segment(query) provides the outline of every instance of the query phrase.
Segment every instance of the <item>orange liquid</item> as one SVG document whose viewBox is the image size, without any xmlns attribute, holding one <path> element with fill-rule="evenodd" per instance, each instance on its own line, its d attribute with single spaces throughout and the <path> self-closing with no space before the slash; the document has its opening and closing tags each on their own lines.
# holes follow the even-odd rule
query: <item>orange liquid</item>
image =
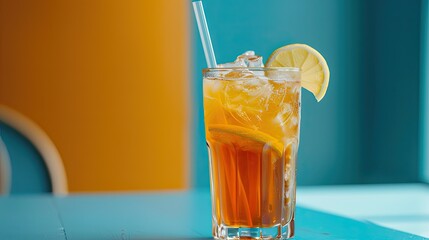
<svg viewBox="0 0 429 240">
<path fill-rule="evenodd" d="M 262 227 L 272 226 L 281 223 L 287 213 L 283 211 L 285 198 L 283 194 L 284 190 L 284 181 L 283 177 L 285 170 L 285 158 L 270 150 L 264 152 L 262 148 L 258 151 L 248 151 L 242 150 L 230 144 L 211 142 L 209 145 L 211 156 L 211 165 L 213 173 L 213 189 L 215 197 L 215 203 L 216 221 L 229 226 Z"/>
<path fill-rule="evenodd" d="M 295 162 L 298 145 L 300 106 L 300 82 L 289 82 L 267 81 L 248 85 L 243 81 L 236 81 L 205 78 L 204 83 L 204 103 L 206 136 L 210 157 L 213 220 L 214 230 L 217 226 L 224 225 L 230 227 L 271 227 L 277 225 L 285 225 L 293 219 L 293 212 L 295 205 Z M 226 126 L 233 130 L 222 135 L 217 135 L 212 126 Z M 277 143 L 264 142 L 269 140 Z M 236 128 L 237 132 L 232 131 Z"/>
</svg>

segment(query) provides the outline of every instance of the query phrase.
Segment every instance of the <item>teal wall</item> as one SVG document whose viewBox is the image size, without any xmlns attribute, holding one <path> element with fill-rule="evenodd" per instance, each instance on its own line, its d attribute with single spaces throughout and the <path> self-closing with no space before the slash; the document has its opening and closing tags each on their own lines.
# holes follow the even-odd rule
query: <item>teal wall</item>
<svg viewBox="0 0 429 240">
<path fill-rule="evenodd" d="M 326 97 L 318 104 L 309 92 L 303 91 L 302 102 L 301 139 L 298 160 L 298 185 L 327 184 L 339 184 L 369 182 L 408 182 L 417 180 L 418 166 L 419 69 L 420 33 L 420 0 L 378 0 L 372 1 L 346 0 L 281 0 L 259 1 L 237 0 L 206 0 L 204 4 L 214 47 L 219 63 L 232 61 L 239 54 L 247 50 L 254 50 L 266 59 L 273 50 L 284 45 L 292 43 L 305 43 L 319 50 L 328 62 L 331 72 L 330 84 Z M 194 106 L 195 110 L 193 139 L 193 173 L 194 187 L 209 187 L 207 151 L 204 138 L 201 69 L 206 66 L 195 22 L 192 17 L 191 22 L 194 28 L 193 56 Z"/>
<path fill-rule="evenodd" d="M 420 51 L 421 19 L 421 0 L 375 0 L 365 2 L 364 13 L 365 17 L 365 38 L 363 51 L 365 62 L 362 70 L 365 74 L 362 84 L 363 107 L 362 118 L 363 122 L 362 131 L 363 135 L 361 139 L 363 158 L 360 163 L 361 181 L 366 182 L 409 182 L 418 180 L 419 112 Z"/>
</svg>

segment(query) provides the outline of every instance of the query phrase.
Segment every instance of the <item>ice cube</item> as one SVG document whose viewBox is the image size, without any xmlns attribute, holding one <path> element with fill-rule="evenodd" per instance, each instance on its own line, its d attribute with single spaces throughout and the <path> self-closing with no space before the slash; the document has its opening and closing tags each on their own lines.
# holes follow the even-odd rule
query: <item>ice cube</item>
<svg viewBox="0 0 429 240">
<path fill-rule="evenodd" d="M 255 55 L 255 52 L 253 51 L 246 51 L 246 52 L 242 54 L 237 57 L 236 62 L 241 60 L 245 60 L 244 61 L 247 67 L 264 67 L 263 60 L 262 56 Z"/>
<path fill-rule="evenodd" d="M 236 61 L 229 63 L 219 64 L 218 67 L 221 68 L 232 68 L 243 67 L 247 67 L 246 63 L 245 63 L 244 59 L 237 59 Z"/>
<path fill-rule="evenodd" d="M 262 56 L 257 56 L 254 51 L 247 51 L 241 55 L 238 56 L 236 60 L 236 61 L 243 60 L 244 60 L 245 63 L 247 67 L 264 67 Z"/>
<path fill-rule="evenodd" d="M 246 51 L 246 52 L 238 56 L 234 62 L 230 63 L 219 64 L 219 67 L 222 68 L 241 67 L 264 67 L 263 60 L 262 56 L 255 55 L 255 51 Z"/>
</svg>

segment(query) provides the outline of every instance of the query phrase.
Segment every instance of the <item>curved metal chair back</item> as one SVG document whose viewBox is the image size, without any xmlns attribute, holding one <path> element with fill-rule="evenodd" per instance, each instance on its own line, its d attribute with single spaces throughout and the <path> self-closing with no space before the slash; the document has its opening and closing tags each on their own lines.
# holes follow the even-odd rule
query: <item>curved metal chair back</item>
<svg viewBox="0 0 429 240">
<path fill-rule="evenodd" d="M 68 192 L 66 175 L 62 161 L 58 151 L 53 143 L 44 131 L 32 121 L 23 115 L 16 111 L 3 105 L 0 105 L 0 121 L 14 129 L 29 141 L 39 153 L 45 164 L 49 174 L 53 194 L 59 195 L 66 194 Z M 10 174 L 7 167 L 3 168 L 5 173 L 0 172 L 0 184 L 2 183 L 1 176 L 4 176 L 10 179 Z M 0 159 L 6 159 L 2 162 L 6 162 L 7 151 L 0 151 L 1 153 L 5 153 L 3 158 L 0 153 Z M 4 180 L 4 185 L 11 186 L 10 181 Z M 8 188 L 3 187 L 3 193 L 8 193 Z M 7 162 L 3 165 L 7 166 Z M 13 159 L 11 159 L 12 163 Z"/>
</svg>

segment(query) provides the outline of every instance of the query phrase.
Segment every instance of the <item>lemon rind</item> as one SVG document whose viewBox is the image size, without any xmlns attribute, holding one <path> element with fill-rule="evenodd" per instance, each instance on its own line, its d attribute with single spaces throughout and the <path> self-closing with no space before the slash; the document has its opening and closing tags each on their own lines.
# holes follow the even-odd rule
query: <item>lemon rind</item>
<svg viewBox="0 0 429 240">
<path fill-rule="evenodd" d="M 277 49 L 271 54 L 266 63 L 266 66 L 270 67 L 271 63 L 275 60 L 280 53 L 286 51 L 291 51 L 294 49 L 304 49 L 311 54 L 317 58 L 322 67 L 324 78 L 321 86 L 319 92 L 315 93 L 306 87 L 306 83 L 305 79 L 302 79 L 302 86 L 306 89 L 313 93 L 313 94 L 318 102 L 322 100 L 326 93 L 329 84 L 330 74 L 329 68 L 327 63 L 323 56 L 316 50 L 313 48 L 305 44 L 290 44 Z M 298 66 L 284 66 L 287 67 L 300 67 Z"/>
</svg>

